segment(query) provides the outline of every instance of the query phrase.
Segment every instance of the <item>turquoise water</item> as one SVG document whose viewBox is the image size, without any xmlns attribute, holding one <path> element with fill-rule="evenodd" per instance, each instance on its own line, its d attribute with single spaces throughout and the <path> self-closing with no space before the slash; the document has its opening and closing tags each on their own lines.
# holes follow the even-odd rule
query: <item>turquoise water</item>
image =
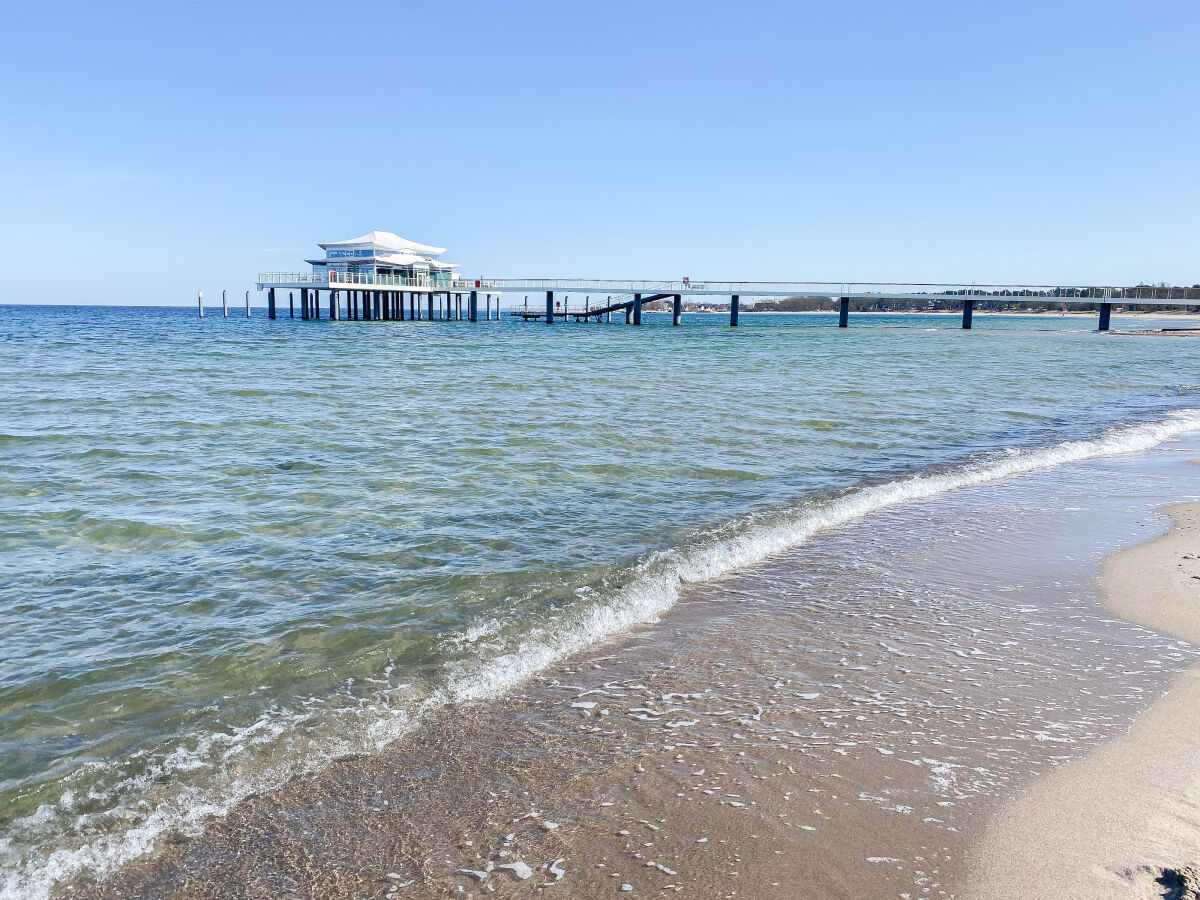
<svg viewBox="0 0 1200 900">
<path fill-rule="evenodd" d="M 1137 450 L 1200 424 L 1200 344 L 1185 339 L 1094 334 L 1090 318 L 979 317 L 970 333 L 949 316 L 856 316 L 844 331 L 827 315 L 744 316 L 739 330 L 717 316 L 689 316 L 681 329 L 652 314 L 648 326 L 493 323 L 339 323 L 193 316 L 187 309 L 4 308 L 0 308 L 0 445 L 0 868 L 0 896 L 24 896 L 82 868 L 102 870 L 145 851 L 168 828 L 192 829 L 242 796 L 346 753 L 374 751 L 441 705 L 494 697 L 546 663 L 669 608 L 678 586 L 752 564 L 827 524 L 964 483 L 1089 455 Z"/>
</svg>

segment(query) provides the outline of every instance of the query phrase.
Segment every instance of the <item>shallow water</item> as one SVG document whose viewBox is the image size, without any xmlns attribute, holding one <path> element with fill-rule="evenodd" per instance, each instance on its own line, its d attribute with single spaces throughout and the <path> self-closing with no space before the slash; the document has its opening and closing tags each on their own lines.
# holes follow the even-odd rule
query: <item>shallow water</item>
<svg viewBox="0 0 1200 900">
<path fill-rule="evenodd" d="M 703 581 L 796 546 L 821 529 L 876 508 L 1068 459 L 1143 449 L 1200 424 L 1200 359 L 1191 340 L 1092 335 L 1081 318 L 980 318 L 970 334 L 946 316 L 859 317 L 843 332 L 826 316 L 747 316 L 735 331 L 717 317 L 691 316 L 683 328 L 496 324 L 275 322 L 194 318 L 183 310 L 4 308 L 0 320 L 0 369 L 10 387 L 0 399 L 1 610 L 0 691 L 0 892 L 18 897 L 79 870 L 102 871 L 145 850 L 166 828 L 193 826 L 239 798 L 346 753 L 377 750 L 441 706 L 501 693 L 532 671 L 671 606 L 681 581 Z"/>
</svg>

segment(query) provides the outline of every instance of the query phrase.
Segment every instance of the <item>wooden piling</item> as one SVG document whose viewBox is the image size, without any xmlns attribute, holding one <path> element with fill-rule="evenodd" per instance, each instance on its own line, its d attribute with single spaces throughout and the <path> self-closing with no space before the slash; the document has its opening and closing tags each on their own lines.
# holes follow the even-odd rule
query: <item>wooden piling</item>
<svg viewBox="0 0 1200 900">
<path fill-rule="evenodd" d="M 228 312 L 227 293 L 224 289 L 222 292 L 222 304 L 223 318 L 228 318 Z"/>
<path fill-rule="evenodd" d="M 203 298 L 203 293 L 201 289 L 198 293 L 198 317 L 203 319 L 204 315 Z"/>
<path fill-rule="evenodd" d="M 329 314 L 330 320 L 335 321 L 340 319 L 340 300 L 338 291 L 334 290 L 330 291 Z"/>
<path fill-rule="evenodd" d="M 632 324 L 639 327 L 642 323 L 642 294 L 635 294 L 632 308 L 633 320 Z"/>
<path fill-rule="evenodd" d="M 546 302 L 545 307 L 546 311 L 545 320 L 547 324 L 552 324 L 554 320 L 554 315 L 555 311 L 554 306 L 554 291 L 546 291 Z"/>
<path fill-rule="evenodd" d="M 740 299 L 739 295 L 731 295 L 730 316 L 730 327 L 738 327 L 739 323 L 740 303 Z"/>
<path fill-rule="evenodd" d="M 427 315 L 426 317 L 428 321 L 433 321 L 434 317 L 434 295 L 432 291 L 427 294 Z"/>
<path fill-rule="evenodd" d="M 268 318 L 271 320 L 275 320 L 277 316 L 276 299 L 276 295 L 275 288 L 268 288 Z"/>
<path fill-rule="evenodd" d="M 1098 330 L 1102 332 L 1106 332 L 1110 330 L 1111 303 L 1105 302 L 1100 304 L 1099 313 L 1099 321 Z"/>
<path fill-rule="evenodd" d="M 473 290 L 469 292 L 468 315 L 468 321 L 473 323 L 477 322 L 478 302 L 478 292 Z"/>
<path fill-rule="evenodd" d="M 295 317 L 295 313 L 294 292 L 289 291 L 289 305 L 290 317 L 293 318 Z"/>
<path fill-rule="evenodd" d="M 308 288 L 302 288 L 301 291 L 300 303 L 301 309 L 301 317 L 303 321 L 307 321 L 309 318 L 309 311 Z"/>
<path fill-rule="evenodd" d="M 972 318 L 974 301 L 970 298 L 965 298 L 963 302 L 962 319 L 962 329 L 967 330 L 972 329 Z"/>
<path fill-rule="evenodd" d="M 677 294 L 673 296 L 673 326 L 681 326 L 682 308 L 682 296 Z"/>
<path fill-rule="evenodd" d="M 839 313 L 838 326 L 844 328 L 848 327 L 849 298 L 843 297 L 839 299 Z"/>
<path fill-rule="evenodd" d="M 250 292 L 247 290 L 245 293 L 245 304 L 246 316 L 248 319 L 251 318 Z"/>
</svg>

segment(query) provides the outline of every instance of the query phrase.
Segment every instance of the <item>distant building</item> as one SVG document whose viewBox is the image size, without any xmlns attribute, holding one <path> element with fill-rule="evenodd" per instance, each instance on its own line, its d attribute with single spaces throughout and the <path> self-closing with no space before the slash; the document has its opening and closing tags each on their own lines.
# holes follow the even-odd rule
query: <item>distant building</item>
<svg viewBox="0 0 1200 900">
<path fill-rule="evenodd" d="M 347 241 L 321 243 L 317 245 L 326 253 L 324 259 L 309 259 L 314 274 L 325 274 L 331 270 L 341 274 L 384 275 L 398 276 L 413 284 L 435 287 L 450 287 L 452 270 L 458 265 L 442 262 L 440 257 L 446 249 L 414 242 L 387 231 L 372 231 L 364 235 Z"/>
</svg>

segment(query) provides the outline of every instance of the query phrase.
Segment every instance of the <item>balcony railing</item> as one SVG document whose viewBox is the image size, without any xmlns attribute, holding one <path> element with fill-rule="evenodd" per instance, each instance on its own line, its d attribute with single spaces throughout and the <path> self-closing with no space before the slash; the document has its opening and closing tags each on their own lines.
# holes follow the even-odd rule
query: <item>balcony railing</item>
<svg viewBox="0 0 1200 900">
<path fill-rule="evenodd" d="M 404 276 L 380 274 L 339 272 L 335 270 L 327 272 L 298 272 L 294 273 L 278 272 L 259 273 L 257 283 L 264 286 L 283 285 L 310 285 L 322 287 L 357 286 L 383 286 L 418 289 L 451 290 L 474 290 L 475 282 L 453 277 L 447 279 L 425 276 Z"/>
</svg>

